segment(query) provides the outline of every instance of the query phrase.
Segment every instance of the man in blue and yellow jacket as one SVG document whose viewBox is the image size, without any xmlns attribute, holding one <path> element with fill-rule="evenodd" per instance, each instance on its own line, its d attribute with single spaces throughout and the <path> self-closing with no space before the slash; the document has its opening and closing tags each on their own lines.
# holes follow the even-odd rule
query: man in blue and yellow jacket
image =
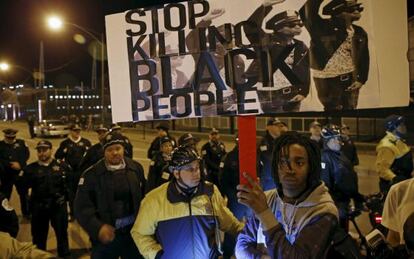
<svg viewBox="0 0 414 259">
<path fill-rule="evenodd" d="M 380 178 L 380 190 L 386 194 L 391 186 L 391 185 L 410 178 L 413 171 L 413 159 L 410 147 L 405 142 L 406 128 L 404 118 L 403 116 L 391 115 L 385 119 L 385 124 L 386 134 L 376 147 L 377 156 L 376 161 L 376 169 Z"/>
<path fill-rule="evenodd" d="M 172 180 L 149 192 L 142 202 L 140 211 L 131 232 L 133 238 L 142 255 L 146 258 L 184 258 L 188 259 L 205 258 L 218 258 L 220 247 L 219 230 L 236 235 L 242 230 L 244 225 L 236 219 L 225 205 L 222 197 L 217 187 L 201 178 L 200 167 L 200 157 L 192 147 L 186 146 L 180 146 L 173 151 L 170 166 L 170 170 L 173 175 Z"/>
</svg>

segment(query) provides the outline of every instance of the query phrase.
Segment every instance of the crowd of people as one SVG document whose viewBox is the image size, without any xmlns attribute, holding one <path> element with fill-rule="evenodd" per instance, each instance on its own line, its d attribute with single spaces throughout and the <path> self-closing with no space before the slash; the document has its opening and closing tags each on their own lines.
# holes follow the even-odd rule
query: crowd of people
<svg viewBox="0 0 414 259">
<path fill-rule="evenodd" d="M 200 139 L 187 132 L 176 140 L 169 133 L 169 124 L 162 120 L 156 127 L 158 136 L 153 140 L 147 153 L 151 161 L 146 178 L 141 164 L 133 159 L 133 144 L 122 132 L 122 128 L 115 123 L 109 128 L 102 125 L 95 127 L 99 142 L 94 145 L 81 135 L 81 128 L 76 124 L 72 125 L 68 137 L 62 141 L 54 154 L 51 141 L 41 140 L 36 144 L 37 160 L 27 165 L 30 151 L 23 140 L 16 138 L 17 129 L 4 129 L 4 140 L 0 141 L 0 188 L 1 212 L 0 234 L 7 236 L 7 244 L 25 247 L 27 255 L 40 254 L 47 258 L 53 257 L 45 251 L 50 223 L 56 234 L 58 257 L 71 258 L 68 237 L 68 222 L 76 220 L 91 238 L 91 258 L 220 258 L 305 258 L 330 258 L 337 248 L 334 241 L 338 236 L 352 240 L 348 234 L 348 215 L 351 203 L 359 210 L 366 210 L 363 197 L 358 191 L 358 178 L 354 167 L 360 162 L 347 125 L 322 125 L 317 121 L 310 123 L 308 135 L 290 131 L 287 124 L 276 117 L 267 121 L 266 133 L 257 145 L 257 180 L 246 174 L 241 174 L 249 184 L 240 185 L 238 136 L 234 148 L 228 152 L 216 128 L 210 129 L 208 142 L 198 148 Z M 385 120 L 386 135 L 377 146 L 376 168 L 380 178 L 379 186 L 385 197 L 383 224 L 388 230 L 387 241 L 393 246 L 403 246 L 413 251 L 414 180 L 410 179 L 413 168 L 411 152 L 404 140 L 406 130 L 403 117 L 394 115 Z M 15 240 L 19 227 L 15 210 L 8 204 L 13 186 L 17 189 L 23 216 L 30 220 L 33 245 Z M 349 252 L 356 247 L 354 242 L 347 242 Z M 344 258 L 359 258 L 345 254 Z M 8 247 L 7 253 L 13 253 Z"/>
</svg>

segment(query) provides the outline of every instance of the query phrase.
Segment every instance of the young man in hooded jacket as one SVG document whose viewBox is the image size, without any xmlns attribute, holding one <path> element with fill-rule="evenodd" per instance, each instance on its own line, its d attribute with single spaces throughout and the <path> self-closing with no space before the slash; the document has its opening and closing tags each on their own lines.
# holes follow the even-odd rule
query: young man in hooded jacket
<svg viewBox="0 0 414 259">
<path fill-rule="evenodd" d="M 248 206 L 254 211 L 255 217 L 250 218 L 241 234 L 239 234 L 236 246 L 236 258 L 324 258 L 332 238 L 332 234 L 336 227 L 338 214 L 336 207 L 325 186 L 320 179 L 320 155 L 319 148 L 307 137 L 294 132 L 287 132 L 279 137 L 275 143 L 272 167 L 278 188 L 264 193 L 255 180 L 244 172 L 244 176 L 248 181 L 250 185 L 240 185 L 236 188 L 239 190 L 238 196 L 239 202 Z M 264 243 L 264 247 L 260 247 L 259 243 Z"/>
</svg>

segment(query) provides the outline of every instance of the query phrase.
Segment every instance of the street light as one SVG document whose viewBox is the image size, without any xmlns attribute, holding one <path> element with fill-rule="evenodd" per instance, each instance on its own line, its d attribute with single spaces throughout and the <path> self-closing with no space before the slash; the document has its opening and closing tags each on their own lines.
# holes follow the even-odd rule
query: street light
<svg viewBox="0 0 414 259">
<path fill-rule="evenodd" d="M 104 66 L 105 54 L 104 49 L 105 45 L 104 34 L 102 33 L 101 32 L 100 39 L 97 38 L 100 36 L 97 36 L 89 30 L 77 24 L 69 22 L 64 21 L 60 18 L 57 16 L 52 16 L 47 18 L 47 23 L 50 28 L 54 30 L 58 30 L 62 28 L 64 24 L 66 24 L 74 27 L 85 33 L 91 37 L 93 39 L 100 44 L 101 70 L 101 107 L 102 105 L 101 113 L 102 121 L 103 125 L 105 123 L 104 94 L 104 74 L 105 70 Z"/>
<path fill-rule="evenodd" d="M 0 70 L 3 71 L 8 71 L 10 67 L 8 63 L 4 62 L 1 62 L 0 65 Z"/>
</svg>

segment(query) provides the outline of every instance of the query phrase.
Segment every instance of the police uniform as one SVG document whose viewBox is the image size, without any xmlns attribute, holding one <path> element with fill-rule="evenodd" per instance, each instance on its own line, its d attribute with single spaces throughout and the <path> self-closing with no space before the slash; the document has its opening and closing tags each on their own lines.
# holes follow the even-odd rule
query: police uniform
<svg viewBox="0 0 414 259">
<path fill-rule="evenodd" d="M 201 151 L 204 164 L 206 169 L 207 175 L 207 180 L 218 186 L 218 181 L 219 167 L 221 160 L 226 153 L 224 143 L 220 141 L 212 141 L 210 140 L 209 142 L 205 143 L 202 147 Z"/>
<path fill-rule="evenodd" d="M 25 167 L 30 155 L 28 147 L 26 145 L 24 140 L 20 139 L 15 139 L 13 143 L 9 144 L 4 140 L 0 141 L 0 163 L 4 169 L 4 173 L 1 177 L 2 185 L 0 191 L 4 193 L 8 199 L 10 199 L 14 183 L 16 186 L 16 188 L 19 195 L 22 213 L 22 214 L 26 216 L 30 214 L 27 196 L 28 196 L 27 189 L 21 180 L 22 170 L 16 170 L 10 167 L 10 162 L 19 162 L 21 169 Z M 15 137 L 18 130 L 12 129 L 3 130 L 5 137 Z"/>
<path fill-rule="evenodd" d="M 158 152 L 151 161 L 149 169 L 148 177 L 146 188 L 146 193 L 156 188 L 162 184 L 169 181 L 172 176 L 168 168 L 169 163 L 171 160 L 171 155 L 165 154 L 161 152 Z M 160 139 L 160 145 L 167 142 L 171 143 L 171 139 L 166 136 Z"/>
<path fill-rule="evenodd" d="M 80 179 L 78 189 L 75 200 L 75 216 L 81 226 L 88 234 L 92 242 L 92 258 L 119 258 L 142 258 L 133 241 L 130 234 L 130 230 L 138 212 L 142 198 L 144 197 L 145 184 L 144 171 L 141 165 L 125 156 L 123 162 L 117 168 L 107 166 L 104 158 L 85 171 Z M 115 227 L 115 239 L 108 244 L 104 244 L 99 240 L 98 235 L 101 227 L 105 224 Z M 117 133 L 109 133 L 104 140 L 104 149 L 113 144 L 122 144 L 123 146 L 124 141 L 121 135 Z"/>
<path fill-rule="evenodd" d="M 11 207 L 7 198 L 4 194 L 0 192 L 0 231 L 9 233 L 10 235 L 11 236 L 15 238 L 17 236 L 19 229 L 18 218 L 14 209 Z"/>
<path fill-rule="evenodd" d="M 80 172 L 84 172 L 84 171 L 104 157 L 104 153 L 102 141 L 101 139 L 100 141 L 87 150 L 81 161 L 79 166 Z M 108 129 L 102 125 L 100 125 L 95 131 L 99 134 L 106 134 L 108 131 Z"/>
<path fill-rule="evenodd" d="M 68 196 L 67 189 L 67 177 L 70 173 L 70 167 L 62 161 L 53 159 L 48 163 L 44 163 L 40 161 L 33 162 L 26 167 L 24 171 L 24 180 L 28 187 L 32 189 L 31 198 L 32 209 L 31 230 L 34 244 L 40 249 L 46 250 L 48 231 L 50 222 L 55 232 L 57 240 L 58 253 L 60 257 L 70 256 L 67 231 L 68 225 L 67 205 L 66 204 Z M 40 141 L 36 148 L 46 147 L 51 149 L 52 145 L 49 141 Z"/>
<path fill-rule="evenodd" d="M 69 137 L 61 142 L 60 145 L 55 154 L 55 158 L 58 159 L 63 160 L 72 168 L 73 172 L 72 174 L 67 176 L 68 177 L 69 199 L 70 210 L 70 214 L 73 215 L 73 201 L 77 188 L 77 184 L 79 180 L 81 173 L 79 166 L 82 159 L 87 150 L 91 147 L 91 143 L 88 139 L 81 137 L 76 141 Z"/>
<path fill-rule="evenodd" d="M 277 187 L 276 186 L 272 174 L 272 170 L 271 166 L 272 162 L 272 153 L 275 139 L 271 136 L 269 132 L 266 132 L 266 135 L 261 139 L 258 150 L 258 175 L 260 178 L 261 185 L 264 190 L 269 190 Z"/>
<path fill-rule="evenodd" d="M 413 159 L 410 147 L 401 139 L 396 137 L 395 135 L 390 132 L 387 132 L 383 139 L 379 143 L 376 148 L 377 155 L 376 160 L 376 168 L 380 178 L 380 189 L 382 192 L 387 193 L 391 185 L 398 182 L 411 178 L 411 173 L 413 170 Z"/>
<path fill-rule="evenodd" d="M 220 164 L 219 179 L 219 183 L 218 187 L 224 197 L 225 195 L 228 199 L 227 206 L 229 209 L 238 220 L 243 220 L 251 215 L 251 210 L 246 206 L 238 202 L 237 193 L 237 185 L 239 185 L 240 180 L 239 171 L 239 149 L 237 143 L 236 146 L 228 153 L 224 156 Z M 234 250 L 236 243 L 236 237 L 226 234 L 225 235 L 223 245 L 223 254 L 224 258 L 230 258 L 234 254 Z"/>
<path fill-rule="evenodd" d="M 149 159 L 153 159 L 156 154 L 160 151 L 160 140 L 164 137 L 158 136 L 152 142 L 147 152 L 147 158 Z M 166 122 L 160 122 L 156 127 L 157 130 L 164 130 L 167 134 L 166 136 L 171 139 L 171 142 L 174 149 L 177 146 L 175 138 L 169 135 L 168 131 L 169 129 L 169 124 Z"/>
<path fill-rule="evenodd" d="M 286 39 L 286 35 L 278 31 L 282 28 L 291 24 L 303 26 L 296 11 L 285 11 L 277 14 L 266 22 L 266 29 L 273 30 L 273 33 L 266 33 L 262 28 L 262 24 L 265 18 L 272 10 L 272 6 L 266 6 L 261 5 L 254 12 L 247 21 L 255 26 L 246 26 L 246 36 L 255 46 L 257 52 L 263 53 L 262 56 L 253 61 L 245 73 L 249 76 L 254 76 L 258 77 L 257 93 L 261 107 L 264 113 L 289 112 L 297 112 L 300 108 L 300 102 L 296 101 L 294 102 L 290 100 L 298 95 L 307 96 L 309 92 L 310 80 L 309 49 L 302 41 L 293 38 L 289 43 Z M 264 58 L 272 61 L 268 73 L 270 78 L 266 79 L 263 75 L 261 63 Z M 289 78 L 285 75 L 289 73 L 282 73 L 280 68 L 280 62 L 284 62 L 284 69 L 290 69 Z M 285 60 L 280 60 L 282 56 L 286 56 Z M 291 52 L 286 53 L 287 49 Z"/>
</svg>

